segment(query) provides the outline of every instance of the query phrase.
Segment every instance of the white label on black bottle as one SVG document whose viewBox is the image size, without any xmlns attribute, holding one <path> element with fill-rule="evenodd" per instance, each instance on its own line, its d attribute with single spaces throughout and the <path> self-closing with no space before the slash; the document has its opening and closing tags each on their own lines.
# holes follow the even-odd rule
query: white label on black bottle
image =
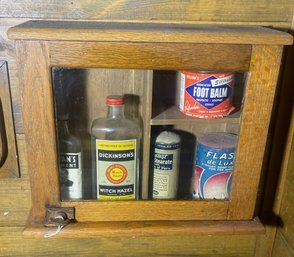
<svg viewBox="0 0 294 257">
<path fill-rule="evenodd" d="M 132 139 L 128 140 L 96 140 L 96 157 L 97 179 L 97 198 L 101 200 L 112 200 L 135 199 L 136 193 L 136 139 Z"/>
<path fill-rule="evenodd" d="M 62 199 L 67 200 L 81 199 L 82 197 L 82 181 L 81 152 L 77 153 L 63 153 L 59 154 L 60 182 L 61 191 L 61 195 Z"/>
</svg>

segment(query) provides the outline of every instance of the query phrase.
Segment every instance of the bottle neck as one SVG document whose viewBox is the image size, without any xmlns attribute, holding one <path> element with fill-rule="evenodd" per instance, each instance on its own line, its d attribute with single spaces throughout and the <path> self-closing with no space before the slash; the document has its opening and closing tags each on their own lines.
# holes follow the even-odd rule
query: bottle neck
<svg viewBox="0 0 294 257">
<path fill-rule="evenodd" d="M 58 133 L 60 136 L 69 135 L 70 133 L 68 125 L 68 120 L 59 120 L 58 123 Z"/>
<path fill-rule="evenodd" d="M 108 108 L 107 113 L 107 117 L 112 118 L 124 118 L 124 105 L 111 105 L 107 106 Z"/>
</svg>

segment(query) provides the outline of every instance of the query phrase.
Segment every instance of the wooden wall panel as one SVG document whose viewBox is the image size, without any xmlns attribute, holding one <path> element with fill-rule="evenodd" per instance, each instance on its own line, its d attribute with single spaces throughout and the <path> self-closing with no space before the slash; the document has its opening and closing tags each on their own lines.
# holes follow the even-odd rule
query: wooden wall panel
<svg viewBox="0 0 294 257">
<path fill-rule="evenodd" d="M 275 241 L 273 250 L 272 257 L 293 257 L 294 255 L 294 249 L 290 247 L 287 241 L 284 237 L 282 233 L 278 231 Z"/>
<path fill-rule="evenodd" d="M 249 257 L 253 256 L 256 245 L 255 236 L 240 236 L 212 237 L 208 236 L 190 237 L 168 237 L 95 239 L 66 239 L 32 240 L 22 239 L 21 233 L 30 209 L 30 189 L 26 159 L 26 152 L 23 133 L 22 117 L 17 67 L 16 66 L 14 42 L 7 39 L 7 29 L 29 19 L 72 19 L 95 20 L 143 20 L 152 22 L 165 21 L 189 23 L 221 23 L 271 26 L 276 28 L 289 29 L 291 25 L 294 5 L 292 0 L 267 0 L 253 1 L 231 0 L 219 1 L 215 0 L 183 1 L 179 0 L 163 1 L 150 0 L 142 1 L 129 0 L 101 1 L 88 0 L 35 1 L 29 0 L 19 1 L 1 0 L 0 5 L 0 60 L 8 61 L 14 116 L 18 142 L 21 172 L 21 178 L 0 180 L 0 256 L 92 256 L 192 256 Z M 274 254 L 279 252 L 280 240 L 277 236 Z M 269 256 L 264 254 L 263 248 L 259 256 Z M 273 257 L 285 256 L 277 254 Z M 260 236 L 263 242 L 265 237 Z M 283 215 L 287 217 L 286 210 Z"/>
<path fill-rule="evenodd" d="M 28 217 L 29 212 L 31 203 L 30 186 L 29 182 L 27 165 L 26 156 L 26 150 L 25 143 L 22 136 L 18 136 L 17 142 L 18 146 L 19 156 L 19 161 L 21 172 L 21 178 L 5 179 L 0 179 L 0 227 L 11 226 L 24 226 Z M 0 241 L 0 257 L 1 255 L 1 239 Z"/>
<path fill-rule="evenodd" d="M 292 144 L 290 160 L 288 166 L 288 171 L 284 193 L 283 199 L 282 202 L 280 215 L 282 223 L 280 228 L 279 229 L 279 230 L 283 235 L 287 241 L 287 242 L 294 252 L 294 218 L 293 220 L 294 214 L 294 143 L 293 138 L 294 140 L 294 135 L 292 135 Z M 292 133 L 294 130 L 293 128 Z M 294 121 L 293 124 L 294 126 Z"/>
<path fill-rule="evenodd" d="M 179 256 L 216 257 L 252 257 L 254 252 L 255 238 L 252 236 L 236 236 L 232 237 L 226 236 L 206 236 L 160 237 L 126 237 L 116 238 L 62 239 L 21 239 L 21 228 L 0 227 L 0 240 L 1 244 L 0 251 L 0 255 L 5 257 L 14 256 L 20 257 L 25 256 L 33 257 L 56 256 L 60 256 L 64 257 L 68 256 L 75 257 L 85 256 L 130 257 L 155 256 L 165 257 L 174 256 Z"/>
<path fill-rule="evenodd" d="M 1 138 L 0 145 L 1 150 L 0 151 L 0 178 L 19 177 L 19 169 L 17 156 L 15 135 L 14 124 L 12 115 L 10 87 L 9 82 L 9 77 L 8 73 L 7 62 L 0 60 L 0 129 L 1 133 L 0 138 Z"/>
<path fill-rule="evenodd" d="M 275 171 L 271 169 L 268 175 L 272 175 L 267 179 L 273 179 L 273 174 L 276 181 L 277 185 L 271 187 L 272 191 L 267 187 L 265 202 L 262 211 L 261 218 L 266 226 L 266 231 L 265 235 L 258 236 L 257 240 L 255 257 L 271 256 L 273 250 L 276 255 L 280 250 L 283 251 L 283 247 L 279 245 L 282 240 L 280 236 L 282 235 L 284 242 L 294 249 L 294 224 L 293 220 L 294 210 L 294 186 L 293 188 L 294 180 L 294 108 L 292 114 L 292 119 L 288 133 L 288 136 L 285 143 L 286 145 L 285 149 L 281 155 L 283 160 L 280 170 L 278 165 Z M 276 145 L 271 149 L 273 154 L 278 149 Z M 269 199 L 269 193 L 272 194 L 272 199 Z M 276 154 L 272 156 L 276 156 L 277 160 L 279 160 Z M 267 185 L 272 185 L 272 181 L 271 183 L 267 183 Z M 279 174 L 274 174 L 271 172 L 275 172 Z M 282 252 L 280 256 L 284 256 Z M 281 234 L 279 236 L 277 232 Z"/>
<path fill-rule="evenodd" d="M 19 82 L 18 77 L 17 64 L 15 58 L 15 52 L 14 41 L 7 39 L 7 31 L 9 27 L 16 25 L 27 20 L 24 19 L 0 19 L 0 60 L 7 61 L 8 64 L 11 93 L 13 113 L 14 117 L 15 129 L 16 133 L 22 133 L 23 131 L 22 119 L 21 106 L 19 88 Z"/>
<path fill-rule="evenodd" d="M 258 237 L 256 247 L 256 252 L 255 257 L 271 256 L 274 244 L 276 248 L 279 243 L 274 242 L 278 240 L 278 235 L 276 238 L 277 227 L 273 226 L 279 222 L 279 215 L 282 205 L 286 206 L 283 197 L 284 192 L 287 192 L 286 184 L 287 180 L 287 175 L 290 171 L 290 166 L 288 166 L 291 147 L 291 142 L 294 131 L 293 109 L 294 97 L 293 79 L 294 51 L 294 47 L 291 46 L 286 47 L 283 70 L 281 77 L 281 81 L 276 98 L 275 111 L 270 130 L 274 135 L 271 139 L 267 165 L 264 169 L 266 177 L 264 181 L 266 186 L 263 194 L 263 198 L 259 199 L 264 202 L 260 206 L 261 218 L 266 225 L 266 234 Z M 292 23 L 289 29 L 293 36 L 294 26 L 294 16 L 293 14 Z M 285 229 L 288 225 L 282 221 Z M 292 125 L 290 125 L 291 119 L 291 113 L 292 115 Z M 275 249 L 276 253 L 279 250 Z M 280 256 L 283 256 L 282 252 Z"/>
<path fill-rule="evenodd" d="M 76 19 L 103 20 L 107 19 L 116 20 L 148 20 L 152 21 L 157 20 L 185 21 L 216 22 L 238 22 L 271 24 L 276 23 L 283 25 L 292 21 L 293 3 L 291 0 L 261 0 L 257 1 L 253 0 L 244 1 L 224 0 L 226 1 L 211 0 L 189 1 L 174 0 L 168 1 L 147 0 L 143 1 L 129 0 L 83 1 L 77 0 L 49 1 L 33 1 L 29 0 L 21 1 L 16 1 L 4 0 L 0 2 L 0 17 L 11 17 L 61 19 Z"/>
</svg>

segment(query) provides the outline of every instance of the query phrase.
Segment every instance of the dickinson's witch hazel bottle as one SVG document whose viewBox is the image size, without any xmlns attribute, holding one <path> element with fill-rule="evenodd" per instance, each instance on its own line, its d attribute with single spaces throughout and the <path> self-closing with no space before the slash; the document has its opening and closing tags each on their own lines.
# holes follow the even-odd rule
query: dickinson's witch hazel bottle
<svg viewBox="0 0 294 257">
<path fill-rule="evenodd" d="M 124 116 L 124 97 L 116 95 L 111 95 L 106 98 L 107 110 L 107 116 L 104 118 L 99 118 L 93 121 L 91 132 L 92 138 L 93 151 L 95 155 L 94 160 L 94 165 L 96 173 L 97 189 L 97 199 L 102 200 L 115 200 L 138 199 L 139 193 L 138 189 L 139 171 L 139 155 L 141 132 L 139 125 Z"/>
<path fill-rule="evenodd" d="M 61 195 L 61 200 L 77 200 L 83 198 L 82 177 L 82 154 L 81 141 L 70 132 L 68 125 L 68 115 L 61 116 L 58 121 L 58 140 L 59 156 L 58 154 L 59 162 L 59 175 Z"/>
</svg>

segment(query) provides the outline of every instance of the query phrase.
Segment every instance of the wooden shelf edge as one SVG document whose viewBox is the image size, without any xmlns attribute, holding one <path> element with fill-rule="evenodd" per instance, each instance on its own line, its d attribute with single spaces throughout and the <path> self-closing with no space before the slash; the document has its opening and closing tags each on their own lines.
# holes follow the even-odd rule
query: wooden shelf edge
<svg viewBox="0 0 294 257">
<path fill-rule="evenodd" d="M 264 234 L 265 232 L 265 228 L 257 217 L 256 218 L 252 220 L 232 221 L 159 221 L 119 222 L 98 222 L 72 223 L 62 229 L 60 233 L 51 237 L 52 238 L 84 238 L 107 237 L 135 237 L 158 236 L 178 236 L 191 235 L 195 236 L 204 235 L 229 235 Z M 40 225 L 27 224 L 23 232 L 23 236 L 26 238 L 44 238 L 44 235 L 50 233 L 54 233 L 57 228 L 45 228 L 44 226 Z"/>
<path fill-rule="evenodd" d="M 215 37 L 218 37 L 218 43 L 231 44 L 262 44 L 285 45 L 290 45 L 294 42 L 291 35 L 283 32 L 262 27 L 256 26 L 251 26 L 207 24 L 189 24 L 157 23 L 113 22 L 104 22 L 106 21 L 95 22 L 39 20 L 31 20 L 16 26 L 8 30 L 8 36 L 10 39 L 33 40 L 44 40 L 73 41 L 104 41 L 119 42 L 123 41 L 136 42 L 166 42 L 177 43 L 181 42 L 190 43 L 215 43 Z"/>
<path fill-rule="evenodd" d="M 187 124 L 205 124 L 226 123 L 239 123 L 240 121 L 241 112 L 240 111 L 236 111 L 233 113 L 225 117 L 221 118 L 194 118 L 186 115 L 181 112 L 178 107 L 179 106 L 172 106 L 167 108 L 159 114 L 152 118 L 150 122 L 150 125 L 166 125 Z"/>
</svg>

